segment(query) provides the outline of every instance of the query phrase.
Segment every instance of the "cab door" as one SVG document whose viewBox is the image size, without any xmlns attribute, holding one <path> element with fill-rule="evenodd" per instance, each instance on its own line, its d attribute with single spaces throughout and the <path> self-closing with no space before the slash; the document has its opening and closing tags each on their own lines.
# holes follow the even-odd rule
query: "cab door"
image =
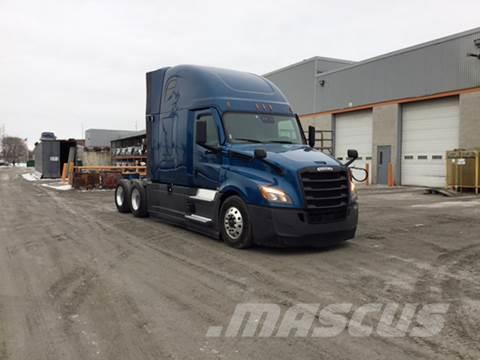
<svg viewBox="0 0 480 360">
<path fill-rule="evenodd" d="M 200 111 L 195 114 L 194 138 L 196 140 L 197 122 L 206 122 L 206 141 L 204 145 L 200 145 L 194 142 L 193 171 L 193 178 L 194 186 L 198 188 L 216 189 L 220 184 L 220 178 L 223 159 L 221 147 L 221 125 L 220 118 L 215 110 Z"/>
</svg>

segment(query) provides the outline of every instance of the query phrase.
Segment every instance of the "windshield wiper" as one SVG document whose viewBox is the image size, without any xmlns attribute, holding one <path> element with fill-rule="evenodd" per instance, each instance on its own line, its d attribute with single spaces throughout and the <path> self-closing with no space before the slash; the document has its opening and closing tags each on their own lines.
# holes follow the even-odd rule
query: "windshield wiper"
<svg viewBox="0 0 480 360">
<path fill-rule="evenodd" d="M 270 143 L 288 144 L 293 144 L 293 142 L 292 141 L 284 140 L 269 140 L 265 142 Z"/>
<path fill-rule="evenodd" d="M 232 140 L 237 140 L 249 142 L 254 143 L 261 143 L 263 142 L 255 139 L 243 138 L 235 138 Z"/>
</svg>

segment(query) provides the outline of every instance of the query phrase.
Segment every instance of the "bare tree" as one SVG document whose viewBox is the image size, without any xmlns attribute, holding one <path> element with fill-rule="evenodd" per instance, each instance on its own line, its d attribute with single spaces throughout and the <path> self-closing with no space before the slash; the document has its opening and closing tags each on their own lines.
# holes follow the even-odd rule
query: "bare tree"
<svg viewBox="0 0 480 360">
<path fill-rule="evenodd" d="M 6 136 L 1 139 L 2 143 L 2 154 L 3 159 L 9 162 L 14 163 L 24 162 L 28 155 L 28 148 L 24 140 L 17 137 Z"/>
</svg>

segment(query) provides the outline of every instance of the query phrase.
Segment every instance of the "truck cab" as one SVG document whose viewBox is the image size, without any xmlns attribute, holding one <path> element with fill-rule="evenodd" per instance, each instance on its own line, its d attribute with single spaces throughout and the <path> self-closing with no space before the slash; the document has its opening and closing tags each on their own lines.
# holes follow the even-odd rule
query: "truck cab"
<svg viewBox="0 0 480 360">
<path fill-rule="evenodd" d="M 293 112 L 286 98 L 274 84 L 261 76 L 237 71 L 189 65 L 180 65 L 147 73 L 147 95 L 146 118 L 148 162 L 146 179 L 122 180 L 115 191 L 115 202 L 119 212 L 131 212 L 137 217 L 152 216 L 223 240 L 234 248 L 245 248 L 254 244 L 276 246 L 328 246 L 354 237 L 357 225 L 358 213 L 357 197 L 348 166 L 314 148 L 314 129 L 310 127 L 308 143 L 298 117 Z M 356 151 L 350 151 L 351 161 L 356 157 Z"/>
</svg>

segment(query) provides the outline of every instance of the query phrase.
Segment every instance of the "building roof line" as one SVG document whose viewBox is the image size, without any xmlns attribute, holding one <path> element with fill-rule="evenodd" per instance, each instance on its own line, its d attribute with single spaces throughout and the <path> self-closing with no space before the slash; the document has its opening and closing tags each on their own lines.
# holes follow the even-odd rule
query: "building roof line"
<svg viewBox="0 0 480 360">
<path fill-rule="evenodd" d="M 375 107 L 379 107 L 387 105 L 396 104 L 401 104 L 425 101 L 461 95 L 461 94 L 480 93 L 480 87 L 472 87 L 474 88 L 469 88 L 450 91 L 445 91 L 427 95 L 410 97 L 399 98 L 387 100 L 349 107 L 345 107 L 332 109 L 313 113 L 304 114 L 299 116 L 301 120 L 314 119 L 321 115 L 334 114 L 338 114 L 350 112 L 369 110 L 373 109 Z"/>
<path fill-rule="evenodd" d="M 264 76 L 268 76 L 287 70 L 316 60 L 334 62 L 341 64 L 345 64 L 345 66 L 349 66 L 350 65 L 355 64 L 355 61 L 341 59 L 333 58 L 318 56 L 315 56 L 308 58 L 300 61 L 280 68 L 269 72 L 262 75 Z"/>
<path fill-rule="evenodd" d="M 335 73 L 347 70 L 373 62 L 387 58 L 411 52 L 420 49 L 434 45 L 436 45 L 453 40 L 478 33 L 480 34 L 480 27 L 472 29 L 446 36 L 436 39 L 401 49 L 393 51 L 370 58 L 339 68 L 328 71 L 322 73 L 316 74 L 316 77 L 321 77 Z"/>
<path fill-rule="evenodd" d="M 91 130 L 100 131 L 117 132 L 134 132 L 137 130 L 131 130 L 119 129 L 115 129 L 97 128 L 89 128 L 84 131 L 93 131 Z"/>
<path fill-rule="evenodd" d="M 142 129 L 144 130 L 137 131 L 133 134 L 132 134 L 122 137 L 112 140 L 112 142 L 120 141 L 125 140 L 132 138 L 140 137 L 141 136 L 145 136 L 146 134 L 146 129 Z"/>
</svg>

